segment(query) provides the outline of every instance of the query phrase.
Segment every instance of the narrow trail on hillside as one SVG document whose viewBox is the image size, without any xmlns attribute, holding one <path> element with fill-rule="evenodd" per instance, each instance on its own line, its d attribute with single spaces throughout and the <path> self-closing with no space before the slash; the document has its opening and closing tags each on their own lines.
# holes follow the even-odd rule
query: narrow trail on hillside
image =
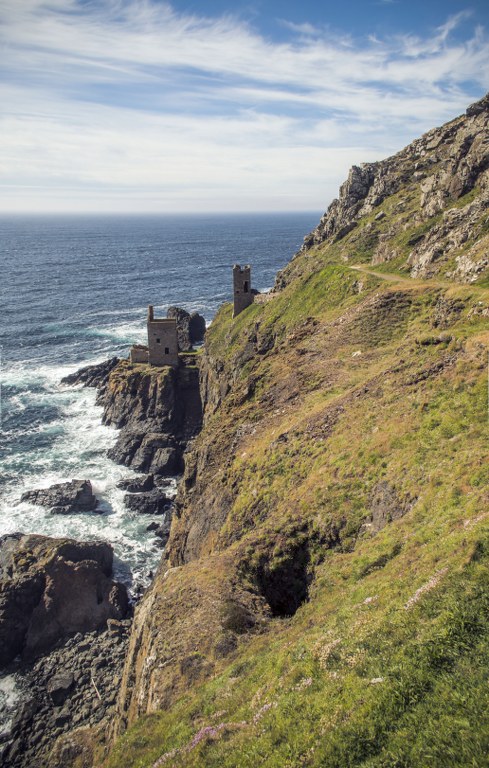
<svg viewBox="0 0 489 768">
<path fill-rule="evenodd" d="M 407 283 L 413 286 L 433 286 L 450 289 L 457 288 L 463 288 L 475 293 L 489 301 L 489 289 L 472 284 L 467 284 L 440 280 L 405 277 L 394 273 L 380 272 L 369 269 L 361 265 L 348 265 L 350 269 L 374 276 L 385 281 L 393 283 Z"/>
</svg>

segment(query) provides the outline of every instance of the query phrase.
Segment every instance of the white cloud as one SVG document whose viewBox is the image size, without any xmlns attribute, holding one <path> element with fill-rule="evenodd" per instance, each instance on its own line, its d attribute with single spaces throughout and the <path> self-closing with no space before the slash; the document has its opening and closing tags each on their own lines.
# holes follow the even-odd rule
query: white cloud
<svg viewBox="0 0 489 768">
<path fill-rule="evenodd" d="M 428 37 L 366 38 L 362 43 L 306 25 L 288 27 L 296 36 L 292 42 L 273 43 L 233 16 L 215 19 L 177 14 L 170 5 L 143 0 L 107 0 L 102 5 L 66 0 L 0 0 L 1 43 L 7 68 L 0 94 L 3 107 L 0 176 L 1 209 L 17 209 L 24 205 L 43 210 L 60 206 L 85 209 L 99 200 L 109 209 L 185 209 L 200 199 L 204 208 L 322 208 L 336 191 L 351 163 L 383 157 L 431 126 L 457 114 L 471 99 L 466 90 L 468 81 L 481 92 L 489 74 L 489 48 L 485 31 L 479 27 L 463 42 L 452 40 L 453 31 L 469 17 L 466 11 L 449 18 Z"/>
</svg>

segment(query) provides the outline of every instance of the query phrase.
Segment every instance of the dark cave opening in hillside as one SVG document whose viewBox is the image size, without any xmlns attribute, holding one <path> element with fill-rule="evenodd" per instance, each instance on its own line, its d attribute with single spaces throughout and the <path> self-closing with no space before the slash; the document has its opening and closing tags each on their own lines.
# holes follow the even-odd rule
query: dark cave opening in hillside
<svg viewBox="0 0 489 768">
<path fill-rule="evenodd" d="M 274 616 L 283 617 L 293 616 L 301 605 L 308 600 L 310 579 L 310 574 L 308 570 L 309 560 L 309 553 L 308 542 L 299 545 L 289 552 L 284 553 L 273 561 L 263 558 L 260 562 L 255 573 L 255 581 L 260 592 L 266 600 Z"/>
</svg>

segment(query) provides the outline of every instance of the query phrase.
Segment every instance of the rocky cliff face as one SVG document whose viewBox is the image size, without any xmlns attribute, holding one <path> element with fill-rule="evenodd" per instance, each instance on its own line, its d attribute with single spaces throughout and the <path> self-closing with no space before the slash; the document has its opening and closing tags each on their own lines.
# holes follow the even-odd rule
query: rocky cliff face
<svg viewBox="0 0 489 768">
<path fill-rule="evenodd" d="M 181 355 L 181 364 L 179 368 L 160 368 L 129 364 L 128 360 L 112 359 L 102 363 L 84 368 L 62 380 L 65 384 L 97 387 L 97 403 L 103 406 L 103 422 L 120 430 L 116 444 L 110 452 L 110 457 L 115 461 L 143 472 L 163 477 L 181 472 L 183 468 L 182 456 L 187 444 L 200 430 L 202 422 L 202 408 L 199 389 L 199 371 L 196 365 L 196 354 Z"/>
<path fill-rule="evenodd" d="M 55 539 L 37 535 L 11 534 L 0 539 L 0 663 L 3 679 L 10 680 L 15 676 L 19 701 L 1 700 L 0 761 L 5 768 L 17 768 L 74 765 L 75 758 L 87 749 L 90 756 L 95 742 L 103 744 L 105 727 L 113 714 L 127 641 L 131 613 L 126 588 L 112 579 L 113 551 L 106 542 L 78 542 L 68 539 Z M 58 762 L 51 753 L 56 743 L 64 757 Z M 76 745 L 78 736 L 84 733 L 84 746 L 79 749 Z M 88 727 L 95 729 L 88 739 Z"/>
<path fill-rule="evenodd" d="M 489 202 L 489 95 L 467 109 L 466 114 L 439 128 L 433 129 L 397 154 L 383 161 L 352 167 L 348 177 L 316 228 L 305 239 L 301 253 L 310 251 L 325 243 L 336 244 L 339 255 L 347 261 L 377 264 L 394 261 L 415 277 L 429 278 L 439 274 L 464 282 L 473 282 L 488 267 L 489 233 L 487 218 Z M 289 267 L 278 277 L 277 288 L 283 287 L 294 270 Z"/>
<path fill-rule="evenodd" d="M 111 580 L 113 553 L 111 547 L 103 542 L 82 543 L 67 539 L 52 539 L 42 536 L 15 534 L 3 537 L 0 543 L 0 665 L 5 666 L 18 655 L 29 660 L 50 649 L 61 639 L 78 632 L 88 632 L 105 627 L 107 619 L 125 619 L 129 606 L 126 587 Z"/>
<path fill-rule="evenodd" d="M 118 735 L 141 715 L 170 707 L 179 697 L 214 673 L 225 659 L 234 653 L 242 636 L 261 633 L 270 613 L 264 599 L 244 588 L 236 577 L 234 565 L 231 560 L 210 557 L 203 568 L 197 564 L 190 564 L 184 569 L 163 567 L 158 573 L 152 585 L 136 609 L 134 628 L 131 635 L 113 732 Z"/>
<path fill-rule="evenodd" d="M 167 368 L 159 369 L 146 366 L 134 366 L 123 360 L 110 373 L 106 390 L 99 401 L 104 407 L 103 422 L 120 430 L 116 445 L 109 454 L 115 461 L 140 471 L 160 475 L 172 475 L 182 471 L 183 466 L 182 455 L 187 443 L 200 429 L 202 414 L 198 384 L 199 374 L 192 355 L 179 369 Z"/>
<path fill-rule="evenodd" d="M 188 449 L 165 559 L 136 612 L 118 705 L 117 732 L 133 726 L 109 759 L 109 767 L 147 765 L 197 766 L 258 764 L 320 766 L 379 764 L 425 764 L 443 727 L 436 713 L 450 699 L 451 715 L 461 715 L 456 691 L 466 691 L 466 674 L 481 647 L 489 646 L 489 626 L 485 621 L 472 622 L 487 600 L 479 587 L 489 571 L 486 517 L 487 473 L 481 459 L 486 448 L 486 365 L 489 307 L 487 283 L 487 102 L 486 98 L 452 123 L 435 130 L 385 162 L 354 169 L 320 225 L 279 278 L 271 301 L 253 305 L 233 320 L 230 306 L 222 307 L 208 331 L 204 351 L 199 359 L 203 428 Z M 440 739 L 440 767 L 454 733 Z M 471 699 L 477 729 L 477 682 L 473 680 Z M 446 672 L 447 690 L 440 691 L 440 664 Z M 471 764 L 461 740 L 456 752 Z M 435 242 L 440 254 L 428 256 Z"/>
</svg>

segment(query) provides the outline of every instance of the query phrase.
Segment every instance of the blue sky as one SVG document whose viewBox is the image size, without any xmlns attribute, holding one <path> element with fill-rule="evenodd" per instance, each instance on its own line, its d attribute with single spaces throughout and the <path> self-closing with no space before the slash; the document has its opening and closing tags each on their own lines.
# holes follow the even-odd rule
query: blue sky
<svg viewBox="0 0 489 768">
<path fill-rule="evenodd" d="M 256 1 L 231 4 L 222 0 L 176 0 L 172 3 L 153 0 L 0 0 L 0 124 L 0 212 L 187 212 L 323 210 L 333 198 L 352 164 L 380 159 L 396 151 L 428 129 L 454 117 L 489 89 L 489 2 L 445 0 Z"/>
</svg>

